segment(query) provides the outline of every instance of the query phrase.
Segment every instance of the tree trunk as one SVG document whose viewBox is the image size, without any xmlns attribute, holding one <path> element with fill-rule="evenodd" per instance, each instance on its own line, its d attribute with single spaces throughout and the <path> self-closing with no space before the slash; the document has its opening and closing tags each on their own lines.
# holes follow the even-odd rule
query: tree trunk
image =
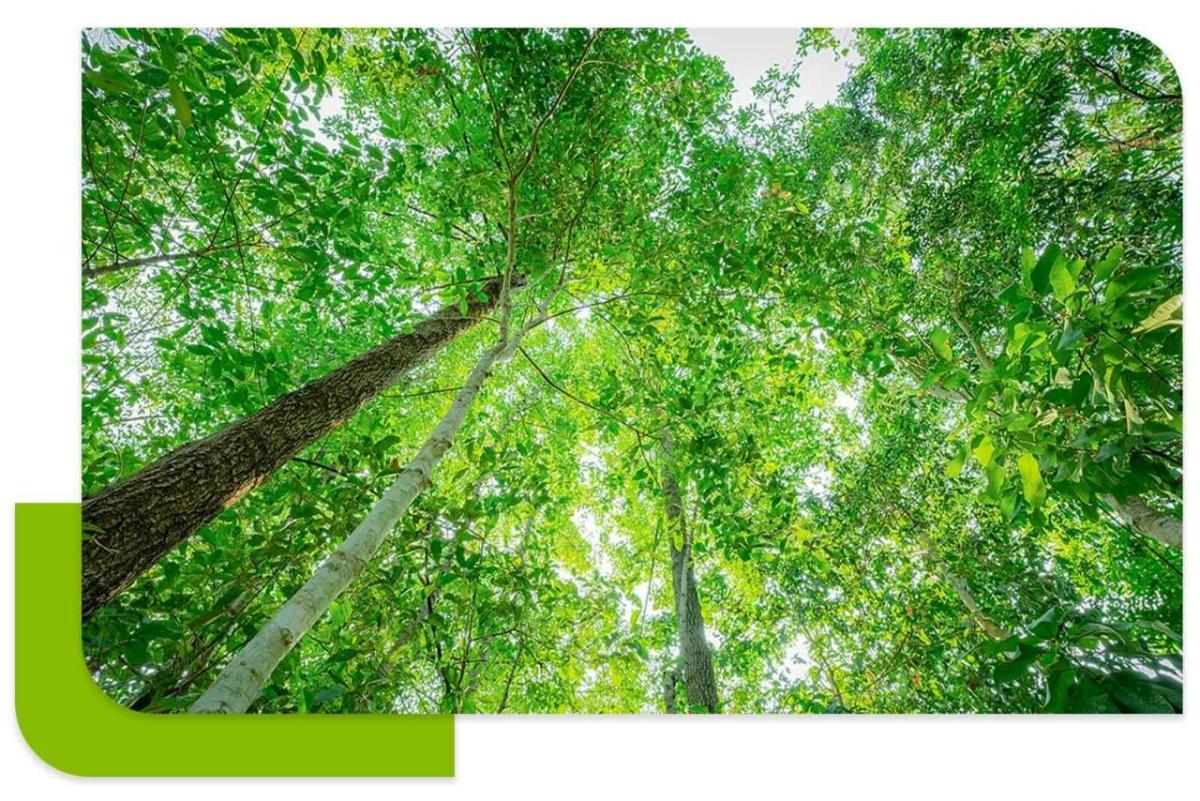
<svg viewBox="0 0 1200 801">
<path fill-rule="evenodd" d="M 932 541 L 927 535 L 921 534 L 920 537 L 925 549 L 925 555 L 933 561 L 938 571 L 974 619 L 977 625 L 992 639 L 998 641 L 1007 639 L 1013 634 L 986 614 L 971 591 L 967 582 L 950 567 Z M 918 523 L 904 510 L 893 505 L 909 518 L 915 527 Z"/>
<path fill-rule="evenodd" d="M 1115 511 L 1122 521 L 1135 530 L 1171 547 L 1182 548 L 1182 525 L 1180 519 L 1153 510 L 1139 497 L 1131 496 L 1124 504 L 1112 495 L 1106 495 L 1103 500 Z"/>
<path fill-rule="evenodd" d="M 663 683 L 664 709 L 667 714 L 676 714 L 676 690 L 677 674 L 673 668 L 666 668 L 663 673 Z"/>
<path fill-rule="evenodd" d="M 422 321 L 412 332 L 398 336 L 207 437 L 182 446 L 83 502 L 83 519 L 89 538 L 83 543 L 82 605 L 84 619 L 120 592 L 173 548 L 258 486 L 296 454 L 355 414 L 360 408 L 466 330 L 497 304 L 501 284 L 497 279 L 484 286 L 487 301 L 471 303 L 465 316 L 455 307 L 447 307 Z"/>
<path fill-rule="evenodd" d="M 710 650 L 706 638 L 703 617 L 691 560 L 691 540 L 687 530 L 681 490 L 671 468 L 672 439 L 669 433 L 663 437 L 663 455 L 662 486 L 665 498 L 667 526 L 672 568 L 672 585 L 676 611 L 681 666 L 688 709 L 702 708 L 711 713 L 718 712 L 717 688 Z M 670 700 L 674 703 L 673 692 Z"/>
<path fill-rule="evenodd" d="M 385 538 L 419 493 L 429 484 L 432 472 L 451 445 L 483 383 L 495 366 L 511 357 L 524 333 L 545 319 L 544 306 L 541 314 L 527 324 L 507 342 L 502 341 L 487 350 L 472 371 L 450 407 L 414 458 L 351 534 L 316 570 L 312 576 L 256 635 L 233 658 L 214 682 L 188 711 L 194 713 L 243 713 L 254 701 L 275 668 L 349 584 L 365 569 Z"/>
<path fill-rule="evenodd" d="M 942 563 L 942 573 L 944 578 L 974 618 L 977 623 L 991 639 L 999 641 L 1007 639 L 1011 636 L 1011 632 L 998 624 L 985 614 L 964 580 Z"/>
</svg>

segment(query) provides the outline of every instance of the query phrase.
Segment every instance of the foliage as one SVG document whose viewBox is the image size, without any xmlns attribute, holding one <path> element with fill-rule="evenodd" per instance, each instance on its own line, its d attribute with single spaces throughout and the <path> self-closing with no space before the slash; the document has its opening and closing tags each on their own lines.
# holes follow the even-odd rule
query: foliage
<svg viewBox="0 0 1200 801">
<path fill-rule="evenodd" d="M 88 30 L 83 36 L 83 490 L 89 495 L 175 447 L 204 436 L 408 328 L 430 310 L 465 300 L 511 261 L 532 286 L 569 276 L 549 322 L 530 335 L 512 363 L 489 378 L 458 440 L 370 568 L 284 660 L 252 712 L 628 712 L 662 710 L 663 678 L 678 648 L 660 464 L 662 437 L 671 435 L 723 712 L 1179 712 L 1182 553 L 1146 536 L 1120 512 L 1134 502 L 1167 527 L 1182 514 L 1181 100 L 1177 77 L 1153 44 L 1121 30 L 860 30 L 849 41 L 818 30 L 800 37 L 800 53 L 836 48 L 853 63 L 838 100 L 823 107 L 788 105 L 804 74 L 777 67 L 760 82 L 758 106 L 731 108 L 732 80 L 680 30 L 227 30 Z M 351 529 L 416 450 L 496 330 L 490 322 L 474 329 L 310 448 L 167 558 L 84 626 L 88 665 L 104 690 L 139 710 L 182 711 Z"/>
</svg>

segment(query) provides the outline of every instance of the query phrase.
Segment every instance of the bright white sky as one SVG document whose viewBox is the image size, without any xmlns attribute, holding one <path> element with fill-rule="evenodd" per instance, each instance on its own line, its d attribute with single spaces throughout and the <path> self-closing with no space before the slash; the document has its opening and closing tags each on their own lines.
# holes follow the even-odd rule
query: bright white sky
<svg viewBox="0 0 1200 801">
<path fill-rule="evenodd" d="M 709 29 L 703 28 L 688 31 L 696 45 L 709 54 L 722 58 L 735 82 L 734 106 L 739 107 L 753 103 L 752 86 L 774 64 L 790 65 L 795 62 L 797 38 L 802 29 L 766 28 Z M 833 51 L 824 51 L 811 55 L 800 63 L 801 84 L 788 110 L 799 110 L 809 103 L 821 106 L 836 98 L 837 91 L 856 55 L 851 48 L 850 60 L 837 60 Z M 844 43 L 849 35 L 848 31 L 835 30 L 838 40 Z"/>
<path fill-rule="evenodd" d="M 777 64 L 789 66 L 796 61 L 796 39 L 803 29 L 769 28 L 693 28 L 688 31 L 696 45 L 708 54 L 721 58 L 735 82 L 734 106 L 739 107 L 753 103 L 752 87 L 769 68 Z M 831 49 L 810 55 L 800 63 L 800 84 L 787 111 L 800 111 L 809 103 L 820 107 L 834 100 L 839 86 L 858 57 L 851 44 L 849 56 L 839 60 Z M 326 94 L 320 107 L 320 118 L 324 119 L 342 112 L 342 101 L 335 89 Z M 319 120 L 309 120 L 306 125 L 327 148 L 336 149 L 335 143 L 321 131 Z M 846 44 L 852 35 L 849 30 L 835 29 L 835 35 L 841 43 Z"/>
</svg>

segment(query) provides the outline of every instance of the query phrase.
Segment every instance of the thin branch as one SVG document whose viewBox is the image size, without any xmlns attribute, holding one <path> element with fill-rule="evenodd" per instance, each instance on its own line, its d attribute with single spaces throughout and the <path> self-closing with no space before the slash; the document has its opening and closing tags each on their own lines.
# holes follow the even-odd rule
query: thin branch
<svg viewBox="0 0 1200 801">
<path fill-rule="evenodd" d="M 345 472 L 333 466 L 314 460 L 301 457 L 293 457 L 292 461 L 322 469 L 355 482 L 362 482 L 362 478 Z"/>
<path fill-rule="evenodd" d="M 1182 95 L 1173 93 L 1159 93 L 1151 95 L 1146 94 L 1133 88 L 1123 81 L 1116 69 L 1106 67 L 1085 53 L 1081 53 L 1081 59 L 1097 72 L 1109 80 L 1123 92 L 1132 97 L 1147 102 L 1178 102 L 1182 100 Z"/>
<path fill-rule="evenodd" d="M 548 385 L 568 398 L 589 409 L 616 422 L 641 436 L 648 436 L 639 429 L 613 413 L 597 406 L 575 395 L 558 384 L 537 364 L 523 347 L 518 345 L 517 349 Z"/>
<path fill-rule="evenodd" d="M 569 89 L 582 69 L 593 46 L 603 29 L 598 27 L 589 38 L 584 47 L 583 51 L 554 100 L 551 106 L 546 113 L 536 124 L 531 134 L 530 143 L 522 162 L 513 175 L 514 179 L 519 178 L 530 164 L 537 149 L 539 135 L 544 127 L 554 115 L 563 101 Z"/>
</svg>

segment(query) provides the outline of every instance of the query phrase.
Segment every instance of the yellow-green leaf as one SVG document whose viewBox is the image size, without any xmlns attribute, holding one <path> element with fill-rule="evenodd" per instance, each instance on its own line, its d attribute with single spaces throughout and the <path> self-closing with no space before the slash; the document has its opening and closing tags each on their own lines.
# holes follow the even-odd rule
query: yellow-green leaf
<svg viewBox="0 0 1200 801">
<path fill-rule="evenodd" d="M 1006 473 L 1004 465 L 994 462 L 985 468 L 988 484 L 987 492 L 990 497 L 995 498 L 1000 498 L 1006 478 Z"/>
<path fill-rule="evenodd" d="M 991 463 L 993 455 L 995 451 L 994 443 L 990 435 L 983 438 L 973 451 L 973 453 L 982 466 L 987 467 Z"/>
<path fill-rule="evenodd" d="M 1050 268 L 1049 275 L 1049 281 L 1056 299 L 1061 302 L 1071 295 L 1075 288 L 1075 278 L 1072 274 L 1066 259 L 1057 259 Z"/>
<path fill-rule="evenodd" d="M 929 340 L 935 351 L 943 360 L 950 361 L 953 357 L 953 353 L 948 332 L 944 329 L 940 327 L 933 330 L 929 336 Z"/>
<path fill-rule="evenodd" d="M 1123 398 L 1125 415 L 1127 428 L 1127 433 L 1132 431 L 1133 426 L 1144 423 L 1136 408 L 1131 402 L 1128 397 Z"/>
<path fill-rule="evenodd" d="M 1134 329 L 1134 333 L 1146 333 L 1168 325 L 1175 325 L 1182 326 L 1182 307 L 1183 299 L 1182 294 L 1177 294 L 1162 303 Z"/>
<path fill-rule="evenodd" d="M 956 478 L 961 474 L 964 464 L 964 462 L 961 456 L 956 456 L 944 466 L 944 473 L 947 478 Z"/>
<path fill-rule="evenodd" d="M 192 110 L 185 94 L 182 89 L 176 81 L 172 80 L 169 86 L 170 98 L 178 119 L 181 124 L 186 127 L 190 125 L 193 119 Z"/>
<path fill-rule="evenodd" d="M 1020 456 L 1018 460 L 1018 468 L 1022 479 L 1024 498 L 1032 507 L 1037 508 L 1046 500 L 1046 489 L 1040 471 L 1037 459 L 1032 454 L 1026 453 Z"/>
</svg>

